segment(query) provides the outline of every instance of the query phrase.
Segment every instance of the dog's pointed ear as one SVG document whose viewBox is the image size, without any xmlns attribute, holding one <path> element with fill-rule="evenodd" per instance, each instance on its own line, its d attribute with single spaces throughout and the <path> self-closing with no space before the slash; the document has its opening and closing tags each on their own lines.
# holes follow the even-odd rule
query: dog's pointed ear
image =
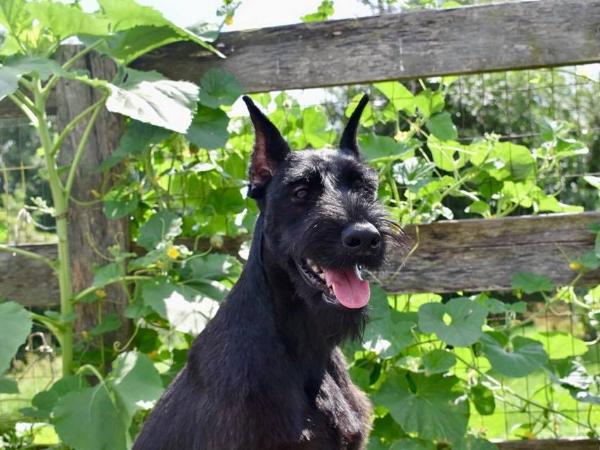
<svg viewBox="0 0 600 450">
<path fill-rule="evenodd" d="M 246 103 L 255 132 L 255 142 L 249 170 L 249 196 L 252 198 L 259 198 L 264 192 L 264 188 L 275 172 L 278 166 L 286 157 L 290 151 L 289 146 L 273 123 L 264 115 L 248 96 L 243 96 L 243 101 Z"/>
<path fill-rule="evenodd" d="M 357 131 L 361 116 L 369 100 L 367 93 L 360 100 L 356 108 L 350 117 L 342 134 L 340 142 L 340 150 L 357 158 L 360 158 L 360 152 L 357 141 Z"/>
</svg>

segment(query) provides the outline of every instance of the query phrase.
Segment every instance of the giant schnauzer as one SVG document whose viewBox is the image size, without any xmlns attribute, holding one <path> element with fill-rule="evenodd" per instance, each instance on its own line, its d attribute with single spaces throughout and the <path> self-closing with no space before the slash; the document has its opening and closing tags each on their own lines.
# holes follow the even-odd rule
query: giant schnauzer
<svg viewBox="0 0 600 450">
<path fill-rule="evenodd" d="M 244 97 L 255 131 L 255 144 L 249 171 L 249 196 L 256 201 L 260 210 L 247 263 L 241 276 L 215 317 L 198 337 L 190 350 L 187 365 L 172 383 L 151 414 L 134 446 L 134 450 L 364 450 L 369 429 L 370 405 L 365 395 L 351 383 L 343 355 L 337 346 L 345 338 L 359 337 L 363 327 L 370 295 L 369 282 L 363 279 L 362 271 L 380 267 L 386 248 L 399 237 L 396 228 L 387 219 L 377 199 L 378 180 L 376 172 L 364 164 L 357 144 L 356 135 L 360 117 L 368 99 L 365 95 L 348 121 L 337 150 L 292 151 L 277 129 L 248 97 Z"/>
</svg>

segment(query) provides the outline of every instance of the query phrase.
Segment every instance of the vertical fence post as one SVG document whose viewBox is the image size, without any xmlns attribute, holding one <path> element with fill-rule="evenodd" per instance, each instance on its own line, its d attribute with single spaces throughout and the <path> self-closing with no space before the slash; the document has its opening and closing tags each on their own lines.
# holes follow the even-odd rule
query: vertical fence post
<svg viewBox="0 0 600 450">
<path fill-rule="evenodd" d="M 98 196 L 109 189 L 118 174 L 119 168 L 104 173 L 99 170 L 100 165 L 112 152 L 118 143 L 122 130 L 122 118 L 103 109 L 98 117 L 86 150 L 81 160 L 73 186 L 69 215 L 69 237 L 73 290 L 77 292 L 91 285 L 93 278 L 93 268 L 108 264 L 110 260 L 109 247 L 117 245 L 125 252 L 129 246 L 128 219 L 109 220 L 103 212 L 103 205 Z M 117 331 L 107 336 L 107 342 L 116 341 L 125 342 L 129 331 L 129 326 L 124 314 L 127 303 L 127 293 L 122 286 L 115 284 L 106 289 L 107 296 L 100 305 L 83 303 L 76 305 L 77 316 L 75 326 L 76 337 L 84 330 L 88 330 L 109 314 L 116 314 L 124 325 Z M 71 119 L 98 100 L 101 93 L 79 82 L 66 79 L 58 84 L 56 93 L 57 105 L 57 122 L 61 129 Z M 95 53 L 89 53 L 77 63 L 76 68 L 89 72 L 92 77 L 111 80 L 117 71 L 113 62 Z M 86 124 L 85 119 L 62 145 L 58 162 L 63 166 L 70 165 Z M 79 49 L 74 46 L 64 46 L 61 56 L 64 61 L 74 55 Z"/>
</svg>

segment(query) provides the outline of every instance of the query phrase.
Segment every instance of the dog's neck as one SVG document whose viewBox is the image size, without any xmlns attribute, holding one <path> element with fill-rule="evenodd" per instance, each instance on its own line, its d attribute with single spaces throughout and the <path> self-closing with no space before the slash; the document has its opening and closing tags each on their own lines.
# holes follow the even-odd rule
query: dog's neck
<svg viewBox="0 0 600 450">
<path fill-rule="evenodd" d="M 285 346 L 300 359 L 306 360 L 313 364 L 327 361 L 334 348 L 345 338 L 359 336 L 364 318 L 332 307 L 318 307 L 310 306 L 297 294 L 292 281 L 285 267 L 286 261 L 282 261 L 280 256 L 269 249 L 264 234 L 263 221 L 260 216 L 256 225 L 250 256 L 244 271 L 254 280 L 260 277 L 262 286 L 254 292 L 261 297 L 254 300 L 262 302 L 273 319 L 273 323 Z"/>
</svg>

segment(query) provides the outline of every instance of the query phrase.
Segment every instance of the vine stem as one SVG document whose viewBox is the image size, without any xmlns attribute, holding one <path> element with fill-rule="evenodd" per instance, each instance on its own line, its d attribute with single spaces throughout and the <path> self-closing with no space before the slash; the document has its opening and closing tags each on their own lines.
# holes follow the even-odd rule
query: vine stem
<svg viewBox="0 0 600 450">
<path fill-rule="evenodd" d="M 85 149 L 98 115 L 103 106 L 107 96 L 103 96 L 102 99 L 97 102 L 93 105 L 94 109 L 85 129 L 75 153 L 64 189 L 64 194 L 66 206 L 68 206 L 70 195 L 80 161 Z M 77 117 L 73 120 L 77 120 Z"/>
<path fill-rule="evenodd" d="M 104 103 L 107 97 L 105 96 L 97 102 L 87 108 L 80 113 L 68 123 L 59 135 L 54 144 L 53 149 L 52 155 L 54 156 L 59 150 L 61 145 L 64 140 L 74 129 L 79 123 L 82 120 L 89 114 L 95 110 L 99 105 Z"/>
<path fill-rule="evenodd" d="M 55 271 L 57 270 L 56 262 L 42 255 L 37 254 L 23 249 L 2 244 L 0 244 L 0 252 L 11 253 L 16 254 L 45 263 Z"/>
<path fill-rule="evenodd" d="M 44 153 L 49 183 L 55 211 L 58 257 L 58 277 L 60 296 L 61 322 L 60 332 L 57 337 L 61 343 L 62 359 L 62 369 L 63 377 L 71 374 L 73 359 L 73 327 L 72 316 L 74 311 L 72 302 L 73 292 L 71 276 L 68 234 L 68 209 L 67 198 L 64 193 L 61 181 L 52 152 L 54 146 L 50 136 L 50 124 L 46 112 L 46 103 L 47 97 L 44 95 L 40 80 L 36 78 L 33 91 L 36 110 L 37 122 L 36 126 Z"/>
</svg>

